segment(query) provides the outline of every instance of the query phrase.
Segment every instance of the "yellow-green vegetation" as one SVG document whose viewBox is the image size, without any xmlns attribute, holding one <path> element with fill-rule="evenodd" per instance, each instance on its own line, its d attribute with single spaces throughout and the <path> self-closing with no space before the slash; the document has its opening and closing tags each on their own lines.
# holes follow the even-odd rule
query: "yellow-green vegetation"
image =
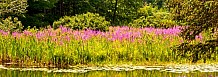
<svg viewBox="0 0 218 77">
<path fill-rule="evenodd" d="M 122 0 L 101 0 L 95 1 L 89 0 L 85 1 L 75 0 L 48 0 L 44 1 L 26 0 L 19 0 L 13 1 L 11 0 L 0 1 L 0 18 L 1 16 L 0 25 L 0 63 L 5 64 L 21 65 L 28 66 L 26 65 L 46 66 L 67 67 L 71 65 L 86 65 L 129 64 L 143 64 L 141 65 L 172 63 L 187 63 L 217 62 L 218 40 L 218 19 L 218 2 L 208 0 L 204 1 L 194 0 L 166 0 L 166 2 L 159 0 L 155 1 L 133 0 L 128 1 Z M 34 27 L 41 30 L 27 29 L 27 26 L 30 28 Z M 46 28 L 47 25 L 52 25 L 52 28 Z M 123 26 L 127 24 L 132 27 Z M 15 7 L 10 4 L 15 4 Z M 165 5 L 161 3 L 167 3 Z"/>
<path fill-rule="evenodd" d="M 172 15 L 167 9 L 163 8 L 160 9 L 156 6 L 148 5 L 144 5 L 144 7 L 139 9 L 138 12 L 138 13 L 140 17 L 137 19 L 136 19 L 130 23 L 129 22 L 129 26 L 136 27 L 152 27 L 163 28 L 167 28 L 172 27 L 179 24 L 183 24 L 181 23 L 176 22 L 178 21 L 173 20 L 173 16 Z"/>
<path fill-rule="evenodd" d="M 181 32 L 180 36 L 184 38 L 186 40 L 195 40 L 195 36 L 198 35 L 203 32 L 205 32 L 209 35 L 205 38 L 210 38 L 203 42 L 199 43 L 193 44 L 189 42 L 185 42 L 177 46 L 176 50 L 179 52 L 180 56 L 187 56 L 193 58 L 192 62 L 196 62 L 201 59 L 205 59 L 206 62 L 206 58 L 211 58 L 211 56 L 217 56 L 212 54 L 217 53 L 218 45 L 218 14 L 218 1 L 216 0 L 213 1 L 209 0 L 202 0 L 204 1 L 198 0 L 167 0 L 167 6 L 170 8 L 173 15 L 175 19 L 185 23 L 190 26 L 188 26 Z"/>
<path fill-rule="evenodd" d="M 110 22 L 106 21 L 104 17 L 100 16 L 98 15 L 100 14 L 96 14 L 88 12 L 85 14 L 84 14 L 73 16 L 69 17 L 71 16 L 66 16 L 62 18 L 61 18 L 57 21 L 54 22 L 53 25 L 54 28 L 59 28 L 59 26 L 60 26 L 64 25 L 63 26 L 71 28 L 75 30 L 79 30 L 90 29 L 95 30 L 108 31 L 108 27 L 110 26 Z"/>
<path fill-rule="evenodd" d="M 0 39 L 0 55 L 1 63 L 16 63 L 22 65 L 29 65 L 46 66 L 67 67 L 67 65 L 90 65 L 95 64 L 93 65 L 121 64 L 150 64 L 171 63 L 190 63 L 189 58 L 185 58 L 177 56 L 176 52 L 172 51 L 171 47 L 172 49 L 176 45 L 180 44 L 183 42 L 182 38 L 177 35 L 180 31 L 179 27 L 172 28 L 166 29 L 144 28 L 119 27 L 110 27 L 109 32 L 105 32 L 90 30 L 72 30 L 65 27 L 61 27 L 55 30 L 51 28 L 46 29 L 39 31 L 31 31 L 26 30 L 21 33 L 15 32 L 8 34 L 9 33 L 1 30 Z M 200 34 L 195 42 L 200 42 L 204 40 Z M 216 58 L 216 56 L 213 57 Z M 211 61 L 217 61 L 216 60 Z"/>
</svg>

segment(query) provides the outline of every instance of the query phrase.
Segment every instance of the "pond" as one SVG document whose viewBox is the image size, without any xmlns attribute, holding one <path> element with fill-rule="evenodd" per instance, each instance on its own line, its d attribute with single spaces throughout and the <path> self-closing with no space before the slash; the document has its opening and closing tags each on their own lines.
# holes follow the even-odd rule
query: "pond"
<svg viewBox="0 0 218 77">
<path fill-rule="evenodd" d="M 217 67 L 218 65 L 183 65 L 165 66 L 114 66 L 88 67 L 80 67 L 78 66 L 65 69 L 53 68 L 8 68 L 1 65 L 0 68 L 0 77 L 218 77 L 218 71 Z"/>
</svg>

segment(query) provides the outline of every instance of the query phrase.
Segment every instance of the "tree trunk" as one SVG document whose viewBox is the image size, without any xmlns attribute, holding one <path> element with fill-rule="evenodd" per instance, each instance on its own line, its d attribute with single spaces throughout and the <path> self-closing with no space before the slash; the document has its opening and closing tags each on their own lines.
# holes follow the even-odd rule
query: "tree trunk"
<svg viewBox="0 0 218 77">
<path fill-rule="evenodd" d="M 116 0 L 115 7 L 114 11 L 112 24 L 115 25 L 115 21 L 116 17 L 117 6 L 118 0 Z"/>
</svg>

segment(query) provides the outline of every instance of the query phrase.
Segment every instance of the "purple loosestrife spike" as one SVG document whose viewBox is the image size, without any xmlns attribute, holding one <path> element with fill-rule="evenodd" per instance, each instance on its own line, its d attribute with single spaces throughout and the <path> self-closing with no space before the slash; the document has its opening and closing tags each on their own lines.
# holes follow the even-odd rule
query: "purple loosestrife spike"
<svg viewBox="0 0 218 77">
<path fill-rule="evenodd" d="M 23 32 L 24 35 L 29 36 L 33 36 L 32 32 L 25 30 Z"/>
<path fill-rule="evenodd" d="M 0 33 L 5 36 L 6 36 L 10 33 L 7 31 L 6 31 L 0 30 Z"/>
<path fill-rule="evenodd" d="M 83 39 L 81 40 L 88 40 L 92 35 L 91 36 L 92 32 L 91 34 L 92 31 L 88 30 L 85 31 L 84 30 L 81 36 L 79 36 Z"/>
<path fill-rule="evenodd" d="M 73 31 L 73 35 L 75 39 L 79 40 L 79 38 L 81 34 L 79 31 Z"/>
<path fill-rule="evenodd" d="M 62 33 L 66 33 L 70 31 L 69 30 L 67 27 L 64 27 L 60 26 L 61 31 Z"/>
<path fill-rule="evenodd" d="M 155 33 L 153 34 L 164 36 L 166 38 L 177 35 L 180 33 L 180 28 L 179 30 L 176 26 L 175 28 L 161 29 L 156 28 L 156 29 L 151 27 L 143 28 L 134 28 L 125 26 L 119 27 L 110 27 L 110 28 L 109 32 L 104 32 L 92 30 L 89 29 L 85 30 L 77 31 L 79 30 L 72 30 L 68 28 L 61 26 L 60 26 L 59 30 L 55 30 L 55 31 L 51 29 L 46 30 L 42 31 L 36 33 L 36 37 L 39 38 L 45 38 L 49 36 L 55 37 L 58 36 L 63 37 L 60 39 L 66 40 L 70 40 L 69 36 L 70 37 L 73 37 L 78 40 L 87 40 L 93 37 L 98 37 L 105 38 L 112 41 L 118 40 L 121 41 L 125 40 L 129 40 L 133 41 L 139 39 L 137 38 L 142 38 L 144 33 Z M 25 35 L 28 35 L 28 32 L 24 32 Z M 56 34 L 59 33 L 60 33 L 60 35 Z"/>
<path fill-rule="evenodd" d="M 45 37 L 45 33 L 43 32 L 39 32 L 36 34 L 36 38 L 39 39 L 43 39 Z"/>
<path fill-rule="evenodd" d="M 196 34 L 195 39 L 198 40 L 202 41 L 203 39 L 202 35 L 200 34 L 198 35 L 197 36 Z"/>
<path fill-rule="evenodd" d="M 68 41 L 70 41 L 70 37 L 69 36 L 65 36 L 65 39 Z"/>
<path fill-rule="evenodd" d="M 115 33 L 114 35 L 113 33 L 110 39 L 109 37 L 110 40 L 114 41 L 116 37 Z"/>
<path fill-rule="evenodd" d="M 107 34 L 106 36 L 107 33 L 101 33 L 99 34 L 101 38 L 106 37 L 104 38 L 108 38 Z"/>
<path fill-rule="evenodd" d="M 48 37 L 49 36 L 53 37 L 56 36 L 57 33 L 53 32 L 54 31 L 49 31 L 48 33 Z"/>
<path fill-rule="evenodd" d="M 60 24 L 59 29 L 61 29 L 62 31 L 63 26 L 61 25 Z"/>
<path fill-rule="evenodd" d="M 82 38 L 82 40 L 88 40 L 89 38 L 89 36 L 87 35 L 83 35 Z"/>
<path fill-rule="evenodd" d="M 140 32 L 134 32 L 134 34 L 133 34 L 135 38 L 141 38 L 141 36 Z"/>
<path fill-rule="evenodd" d="M 17 32 L 13 32 L 12 35 L 13 37 L 20 38 L 21 34 Z"/>
</svg>

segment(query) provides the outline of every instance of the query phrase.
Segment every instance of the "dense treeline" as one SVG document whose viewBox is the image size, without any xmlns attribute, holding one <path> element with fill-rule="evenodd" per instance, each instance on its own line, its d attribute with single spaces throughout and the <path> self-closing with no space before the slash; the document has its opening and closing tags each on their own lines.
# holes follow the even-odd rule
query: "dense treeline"
<svg viewBox="0 0 218 77">
<path fill-rule="evenodd" d="M 31 27 L 35 26 L 39 28 L 40 27 L 44 27 L 50 25 L 52 25 L 53 22 L 64 16 L 73 16 L 77 14 L 81 14 L 89 12 L 101 14 L 99 15 L 106 17 L 106 20 L 110 21 L 113 25 L 126 25 L 130 22 L 139 17 L 137 15 L 137 10 L 143 6 L 145 2 L 154 4 L 158 3 L 159 5 L 163 5 L 159 3 L 164 1 L 152 0 L 28 0 L 27 1 L 27 5 L 23 5 L 18 10 L 22 11 L 23 15 L 21 16 L 19 16 L 19 20 L 21 20 L 25 28 L 28 26 L 32 26 Z M 26 1 L 26 0 L 16 0 L 12 2 L 12 1 L 8 0 L 2 1 L 2 2 L 5 6 L 5 7 L 9 8 L 11 7 L 7 7 L 7 6 L 14 5 L 16 6 L 16 4 L 12 4 L 6 5 L 6 4 L 10 2 L 14 3 L 13 2 L 23 4 L 22 1 Z M 24 13 L 23 7 L 27 7 L 26 10 L 28 12 Z M 9 15 L 5 16 L 5 14 L 2 16 L 6 17 Z M 10 9 L 11 13 L 13 12 Z M 16 13 L 18 12 L 14 12 L 12 13 Z"/>
</svg>

